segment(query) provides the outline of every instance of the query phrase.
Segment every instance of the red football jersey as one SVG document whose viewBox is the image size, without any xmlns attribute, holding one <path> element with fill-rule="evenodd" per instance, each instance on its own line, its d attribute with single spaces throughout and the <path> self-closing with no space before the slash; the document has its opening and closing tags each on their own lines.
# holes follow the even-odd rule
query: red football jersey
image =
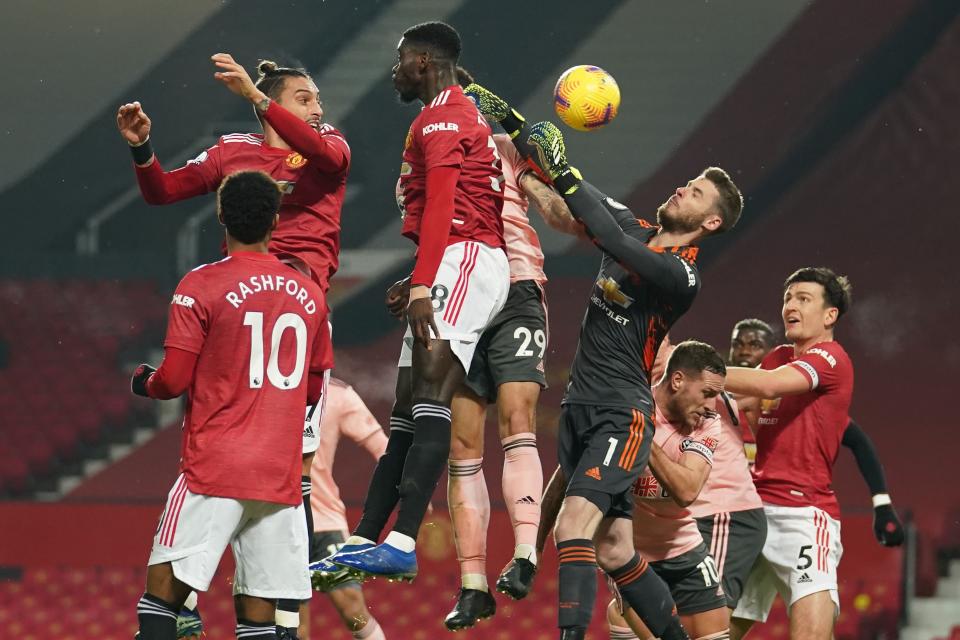
<svg viewBox="0 0 960 640">
<path fill-rule="evenodd" d="M 284 192 L 281 204 L 279 225 L 273 233 L 269 248 L 271 252 L 292 254 L 302 259 L 309 267 L 315 279 L 326 292 L 339 263 L 341 209 L 344 198 L 350 158 L 349 146 L 341 133 L 330 125 L 323 124 L 319 134 L 302 121 L 290 131 L 275 126 L 290 146 L 305 152 L 315 149 L 318 137 L 329 144 L 320 147 L 316 157 L 305 157 L 304 153 L 264 145 L 262 134 L 235 133 L 222 136 L 217 143 L 179 169 L 165 173 L 157 160 L 146 168 L 136 167 L 138 182 L 145 199 L 151 204 L 165 204 L 216 191 L 225 177 L 240 170 L 258 170 L 266 173 L 279 183 Z M 320 155 L 334 156 L 336 166 L 342 165 L 342 169 L 334 170 L 319 167 L 327 158 Z M 280 106 L 273 102 L 267 112 L 272 125 Z M 294 116 L 285 111 L 286 120 Z M 296 123 L 281 122 L 289 126 Z"/>
<path fill-rule="evenodd" d="M 317 284 L 271 255 L 242 252 L 193 270 L 182 279 L 173 296 L 164 346 L 199 354 L 193 379 L 189 389 L 183 428 L 181 470 L 192 493 L 296 505 L 301 503 L 300 479 L 303 429 L 309 373 L 326 370 L 331 360 L 325 297 Z"/>
<path fill-rule="evenodd" d="M 758 419 L 757 454 L 754 476 L 755 485 L 763 501 L 788 506 L 816 506 L 838 520 L 840 516 L 838 503 L 832 488 L 832 470 L 847 424 L 854 383 L 853 365 L 840 343 L 830 341 L 816 344 L 797 358 L 791 345 L 781 345 L 767 354 L 760 366 L 764 369 L 775 369 L 784 365 L 793 366 L 807 378 L 812 388 L 808 392 L 761 402 L 761 413 Z"/>
<path fill-rule="evenodd" d="M 397 198 L 403 215 L 402 234 L 419 244 L 421 218 L 426 204 L 426 173 L 430 168 L 443 166 L 461 168 L 454 198 L 454 213 L 448 245 L 464 241 L 479 241 L 495 248 L 504 247 L 501 211 L 503 207 L 502 174 L 501 164 L 490 126 L 458 85 L 443 90 L 415 119 L 406 137 L 400 175 L 401 196 Z"/>
</svg>

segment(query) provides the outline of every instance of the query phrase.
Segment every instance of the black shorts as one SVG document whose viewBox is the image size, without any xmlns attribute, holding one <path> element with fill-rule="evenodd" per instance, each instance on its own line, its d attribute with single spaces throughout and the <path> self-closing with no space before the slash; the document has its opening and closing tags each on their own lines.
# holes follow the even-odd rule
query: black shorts
<svg viewBox="0 0 960 640">
<path fill-rule="evenodd" d="M 767 533 L 767 521 L 762 507 L 738 512 L 723 512 L 697 519 L 697 523 L 704 541 L 715 561 L 726 596 L 728 607 L 733 608 L 737 606 L 745 584 L 753 566 L 762 551 Z"/>
<path fill-rule="evenodd" d="M 543 388 L 547 387 L 544 368 L 544 357 L 547 344 L 547 321 L 543 290 L 535 280 L 521 280 L 510 285 L 507 301 L 501 311 L 483 333 L 478 343 L 465 383 L 474 393 L 490 402 L 495 402 L 499 385 L 509 382 L 536 382 Z"/>
<path fill-rule="evenodd" d="M 650 567 L 668 584 L 679 615 L 690 615 L 726 607 L 727 601 L 715 564 L 705 545 L 701 544 L 696 548 L 674 558 L 650 563 Z"/>
<path fill-rule="evenodd" d="M 310 563 L 317 562 L 329 556 L 338 551 L 345 541 L 342 531 L 337 530 L 332 531 L 327 531 L 313 532 L 312 537 L 312 543 L 310 546 Z M 334 589 L 351 588 L 360 588 L 362 584 L 358 581 L 352 580 L 337 585 Z"/>
<path fill-rule="evenodd" d="M 566 496 L 582 496 L 597 506 L 606 517 L 632 518 L 633 502 L 631 488 L 647 464 L 654 433 L 654 424 L 649 409 L 634 409 L 623 407 L 571 404 L 564 404 L 561 411 L 559 433 L 558 454 L 561 467 L 568 481 Z"/>
</svg>

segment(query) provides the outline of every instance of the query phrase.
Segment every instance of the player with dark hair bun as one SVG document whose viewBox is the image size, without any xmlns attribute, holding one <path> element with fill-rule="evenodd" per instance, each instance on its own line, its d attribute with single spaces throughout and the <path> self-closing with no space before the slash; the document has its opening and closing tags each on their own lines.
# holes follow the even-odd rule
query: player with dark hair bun
<svg viewBox="0 0 960 640">
<path fill-rule="evenodd" d="M 249 170 L 263 171 L 277 182 L 282 192 L 277 228 L 272 235 L 269 250 L 284 262 L 307 274 L 326 292 L 339 263 L 340 219 L 351 155 L 349 146 L 340 131 L 322 122 L 323 113 L 318 88 L 303 68 L 282 67 L 267 59 L 258 64 L 258 79 L 255 83 L 246 70 L 227 53 L 217 53 L 211 59 L 218 70 L 213 77 L 252 104 L 263 129 L 263 134 L 237 133 L 222 136 L 217 143 L 179 169 L 164 171 L 153 151 L 150 138 L 152 123 L 138 101 L 122 105 L 117 114 L 118 129 L 131 148 L 138 183 L 145 202 L 156 205 L 172 203 L 216 191 L 225 177 L 238 171 Z M 315 430 L 305 429 L 302 487 L 304 503 L 309 504 L 309 469 L 319 441 Z M 282 602 L 279 616 L 286 628 L 297 628 L 299 604 Z M 309 412 L 308 417 L 315 419 L 320 412 Z"/>
</svg>

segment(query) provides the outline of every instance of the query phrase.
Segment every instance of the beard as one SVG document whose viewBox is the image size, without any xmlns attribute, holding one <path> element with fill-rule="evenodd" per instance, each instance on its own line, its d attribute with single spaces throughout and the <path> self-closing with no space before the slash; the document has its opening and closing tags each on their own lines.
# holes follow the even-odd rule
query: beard
<svg viewBox="0 0 960 640">
<path fill-rule="evenodd" d="M 665 204 L 659 207 L 657 211 L 657 222 L 663 231 L 673 233 L 689 233 L 698 230 L 702 221 L 693 216 L 680 213 L 672 213 L 667 210 L 667 205 Z"/>
</svg>

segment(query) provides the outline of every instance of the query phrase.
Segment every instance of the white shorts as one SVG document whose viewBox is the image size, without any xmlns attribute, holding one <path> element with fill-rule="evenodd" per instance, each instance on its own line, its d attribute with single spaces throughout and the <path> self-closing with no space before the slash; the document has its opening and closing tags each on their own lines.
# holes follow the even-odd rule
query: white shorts
<svg viewBox="0 0 960 640">
<path fill-rule="evenodd" d="M 319 447 L 320 442 L 321 424 L 325 406 L 330 376 L 330 370 L 326 370 L 324 374 L 323 386 L 320 399 L 315 405 L 307 405 L 306 410 L 305 421 L 303 433 L 302 452 L 304 456 L 315 453 Z"/>
<path fill-rule="evenodd" d="M 839 615 L 839 606 L 837 568 L 842 554 L 841 525 L 824 511 L 814 507 L 789 507 L 763 503 L 767 524 L 767 538 L 761 553 L 753 567 L 733 616 L 765 623 L 777 593 L 781 595 L 788 609 L 800 599 L 817 592 L 828 591 L 836 608 L 835 615 Z"/>
<path fill-rule="evenodd" d="M 506 255 L 502 249 L 495 249 L 478 242 L 460 242 L 447 247 L 437 272 L 431 292 L 434 312 L 434 321 L 440 333 L 436 338 L 449 341 L 453 352 L 463 366 L 465 371 L 469 371 L 475 349 L 480 336 L 504 306 L 509 291 L 510 273 Z M 398 366 L 402 368 L 412 366 L 412 351 L 414 339 L 408 324 L 403 341 Z"/>
<path fill-rule="evenodd" d="M 253 500 L 242 500 L 194 494 L 187 487 L 185 479 L 181 474 L 168 495 L 168 500 L 154 539 L 148 566 L 170 562 L 176 578 L 198 591 L 207 591 L 227 545 L 231 545 L 236 564 L 233 594 L 244 594 L 263 598 L 308 599 L 311 594 L 308 568 L 308 543 L 303 505 L 297 507 Z"/>
</svg>

